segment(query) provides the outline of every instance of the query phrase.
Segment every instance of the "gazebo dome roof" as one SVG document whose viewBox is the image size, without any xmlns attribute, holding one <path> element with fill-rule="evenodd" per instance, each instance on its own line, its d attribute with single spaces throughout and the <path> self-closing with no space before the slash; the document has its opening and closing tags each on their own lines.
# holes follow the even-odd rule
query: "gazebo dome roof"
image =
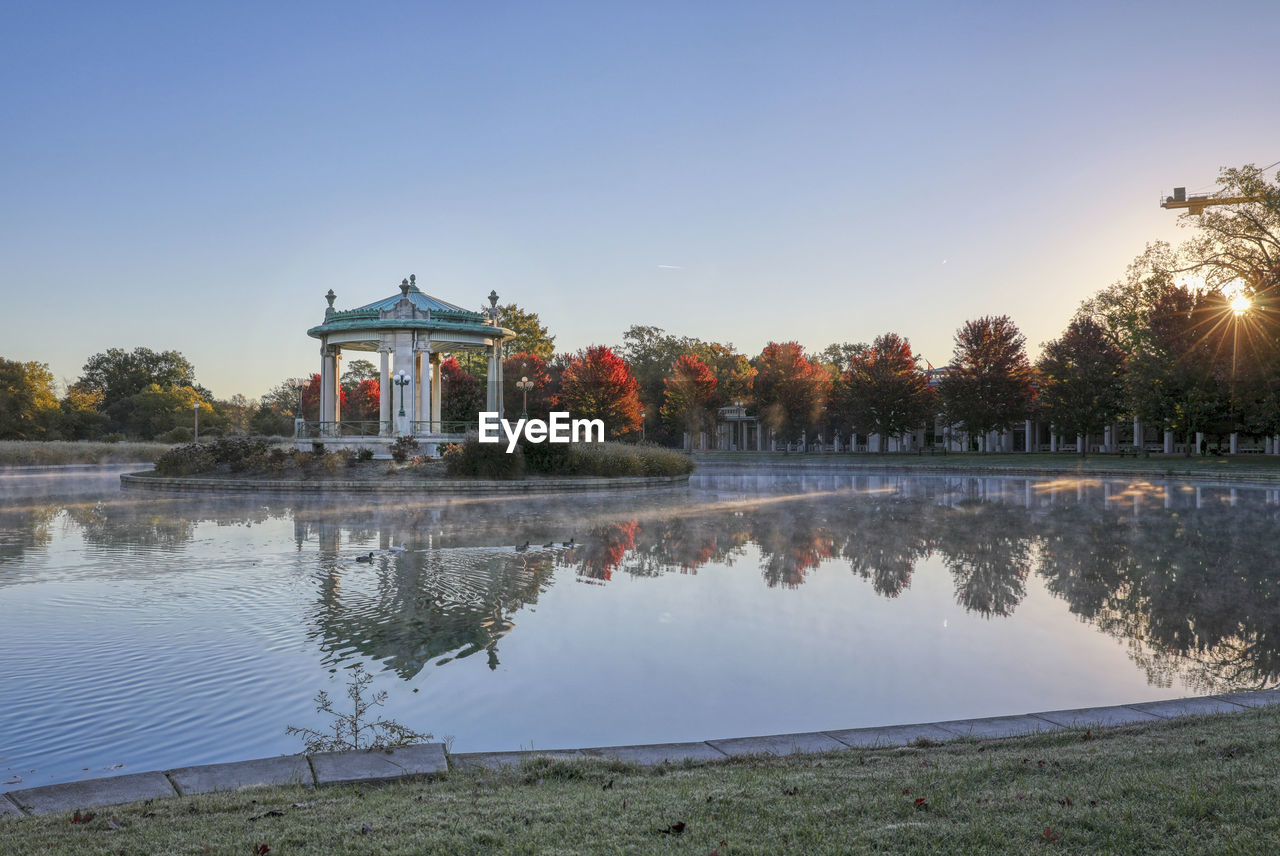
<svg viewBox="0 0 1280 856">
<path fill-rule="evenodd" d="M 485 316 L 481 313 L 472 311 L 427 294 L 421 291 L 414 282 L 410 284 L 408 291 L 404 296 L 420 310 L 435 312 L 441 311 L 461 313 L 472 316 L 482 321 Z M 398 294 L 349 310 L 352 312 L 373 311 L 392 311 L 403 297 Z"/>
<path fill-rule="evenodd" d="M 334 294 L 331 290 L 327 296 L 329 303 L 323 323 L 306 331 L 309 336 L 333 342 L 332 336 L 341 334 L 338 339 L 347 348 L 370 350 L 379 334 L 397 330 L 424 330 L 434 339 L 473 348 L 490 339 L 509 339 L 516 335 L 513 331 L 494 325 L 485 311 L 473 311 L 424 293 L 416 286 L 416 277 L 401 282 L 400 293 L 348 310 L 333 309 Z M 365 338 L 356 334 L 366 334 L 370 340 L 363 345 L 357 340 Z M 497 294 L 491 294 L 491 300 L 496 302 Z"/>
</svg>

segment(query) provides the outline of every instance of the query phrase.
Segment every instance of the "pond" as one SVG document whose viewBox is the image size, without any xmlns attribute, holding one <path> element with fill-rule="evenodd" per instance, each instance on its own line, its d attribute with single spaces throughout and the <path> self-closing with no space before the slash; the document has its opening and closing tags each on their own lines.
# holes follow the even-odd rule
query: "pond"
<svg viewBox="0 0 1280 856">
<path fill-rule="evenodd" d="M 260 497 L 217 500 L 121 491 L 117 469 L 49 475 L 0 474 L 0 784 L 10 788 L 300 751 L 286 725 L 324 727 L 313 700 L 320 689 L 342 701 L 351 668 L 361 663 L 388 694 L 385 715 L 467 751 L 634 744 L 879 725 L 1122 703 L 1275 685 L 1280 669 L 1280 569 L 1268 556 L 1280 537 L 1280 490 L 1195 483 L 719 469 L 694 475 L 688 488 L 646 494 L 423 501 Z"/>
</svg>

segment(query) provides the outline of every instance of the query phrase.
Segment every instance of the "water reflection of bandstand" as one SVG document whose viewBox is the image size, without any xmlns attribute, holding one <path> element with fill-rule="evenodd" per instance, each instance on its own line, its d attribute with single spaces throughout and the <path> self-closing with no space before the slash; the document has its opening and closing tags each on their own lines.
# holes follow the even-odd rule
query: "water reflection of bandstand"
<svg viewBox="0 0 1280 856">
<path fill-rule="evenodd" d="M 313 536 L 319 545 L 318 608 L 312 617 L 313 633 L 335 662 L 363 656 L 380 662 L 404 678 L 411 678 L 433 660 L 438 664 L 484 652 L 490 669 L 498 667 L 498 642 L 515 627 L 511 617 L 525 606 L 535 604 L 553 568 L 549 557 L 525 555 L 494 547 L 440 546 L 431 534 L 409 533 L 399 524 L 384 525 L 375 531 L 380 546 L 370 562 L 356 562 L 353 548 L 342 549 L 344 536 L 355 542 L 367 541 L 368 530 L 351 530 L 330 517 L 310 518 L 299 516 L 295 518 L 295 537 L 300 544 Z"/>
</svg>

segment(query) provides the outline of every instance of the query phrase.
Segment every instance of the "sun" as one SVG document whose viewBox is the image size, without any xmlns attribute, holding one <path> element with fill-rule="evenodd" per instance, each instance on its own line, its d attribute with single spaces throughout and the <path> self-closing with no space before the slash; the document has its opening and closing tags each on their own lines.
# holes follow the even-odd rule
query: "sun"
<svg viewBox="0 0 1280 856">
<path fill-rule="evenodd" d="M 1244 315 L 1252 306 L 1252 302 L 1249 297 L 1242 292 L 1237 292 L 1229 299 L 1228 304 L 1236 316 Z"/>
</svg>

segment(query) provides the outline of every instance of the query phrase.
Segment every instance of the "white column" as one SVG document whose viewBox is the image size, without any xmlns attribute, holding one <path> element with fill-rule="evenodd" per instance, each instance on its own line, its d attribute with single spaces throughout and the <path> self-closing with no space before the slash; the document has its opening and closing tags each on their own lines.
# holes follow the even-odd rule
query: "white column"
<svg viewBox="0 0 1280 856">
<path fill-rule="evenodd" d="M 334 416 L 333 420 L 336 424 L 341 421 L 341 382 L 340 378 L 341 372 L 341 354 L 340 349 L 336 346 L 330 346 L 334 348 L 332 373 L 333 391 L 333 410 Z M 334 425 L 335 434 L 340 434 L 339 426 Z"/>
<path fill-rule="evenodd" d="M 1113 428 L 1110 424 L 1104 427 L 1103 444 L 1103 452 L 1109 452 L 1113 451 L 1112 445 L 1113 441 Z"/>
<path fill-rule="evenodd" d="M 412 417 L 413 421 L 426 421 L 426 405 L 428 396 L 429 382 L 425 382 L 424 369 L 426 363 L 422 350 L 415 348 L 414 357 L 414 381 L 413 385 L 414 399 L 414 412 Z"/>
<path fill-rule="evenodd" d="M 1056 453 L 1059 449 L 1059 437 L 1057 433 L 1056 426 L 1050 425 L 1050 453 Z"/>
<path fill-rule="evenodd" d="M 1024 433 L 1025 439 L 1024 443 L 1025 447 L 1025 452 L 1030 453 L 1034 450 L 1033 445 L 1033 426 L 1032 422 L 1029 418 L 1025 423 Z"/>
<path fill-rule="evenodd" d="M 504 366 L 503 354 L 504 348 L 501 340 L 495 340 L 496 387 L 495 394 L 496 403 L 500 418 L 505 417 L 505 405 L 503 392 L 504 382 Z"/>
<path fill-rule="evenodd" d="M 1174 439 L 1173 432 L 1169 430 L 1165 430 L 1163 434 L 1163 454 L 1173 454 Z"/>
<path fill-rule="evenodd" d="M 391 388 L 389 368 L 389 361 L 390 349 L 381 346 L 378 351 L 380 356 L 379 405 L 379 434 L 385 436 L 391 433 L 390 421 L 391 417 Z"/>
<path fill-rule="evenodd" d="M 491 343 L 488 352 L 488 360 L 486 376 L 486 395 L 485 399 L 486 403 L 485 409 L 488 411 L 496 411 L 497 409 L 494 399 L 494 393 L 496 372 L 494 364 L 495 363 L 494 348 Z"/>
<path fill-rule="evenodd" d="M 1195 448 L 1194 453 L 1198 455 L 1202 454 L 1203 440 L 1203 432 L 1196 432 L 1195 437 Z"/>
<path fill-rule="evenodd" d="M 332 422 L 332 358 L 328 346 L 321 347 L 320 392 L 320 402 L 318 418 L 321 423 Z"/>
<path fill-rule="evenodd" d="M 441 377 L 440 373 L 441 355 L 437 353 L 431 353 L 429 362 L 431 370 L 430 387 L 430 418 L 436 431 L 442 430 L 440 425 L 442 409 L 441 390 Z"/>
<path fill-rule="evenodd" d="M 1232 455 L 1238 455 L 1238 432 L 1231 432 L 1229 440 L 1229 453 Z"/>
<path fill-rule="evenodd" d="M 1133 418 L 1133 432 L 1134 438 L 1133 443 L 1136 448 L 1141 449 L 1144 447 L 1142 427 L 1140 420 L 1136 417 Z"/>
<path fill-rule="evenodd" d="M 758 421 L 756 422 L 756 451 L 763 451 L 763 432 Z"/>
<path fill-rule="evenodd" d="M 1088 451 L 1085 447 L 1086 440 L 1087 438 L 1083 435 L 1077 434 L 1077 445 L 1076 449 L 1077 455 Z"/>
</svg>

